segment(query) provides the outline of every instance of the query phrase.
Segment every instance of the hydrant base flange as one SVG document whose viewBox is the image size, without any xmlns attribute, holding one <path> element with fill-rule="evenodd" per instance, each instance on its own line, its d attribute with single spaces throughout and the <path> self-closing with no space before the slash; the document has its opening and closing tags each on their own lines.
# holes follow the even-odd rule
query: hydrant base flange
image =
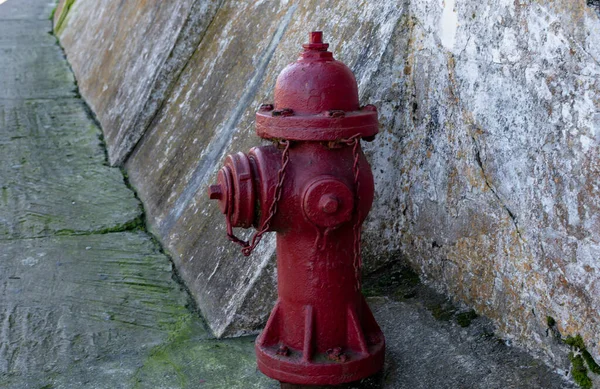
<svg viewBox="0 0 600 389">
<path fill-rule="evenodd" d="M 282 316 L 281 301 L 277 302 L 264 330 L 257 339 L 255 347 L 259 369 L 266 375 L 281 382 L 303 385 L 337 385 L 357 381 L 375 374 L 380 371 L 384 363 L 385 345 L 384 337 L 365 300 L 361 298 L 361 307 L 356 307 L 349 303 L 347 310 L 346 336 L 347 340 L 344 348 L 330 349 L 320 353 L 316 346 L 319 340 L 319 331 L 315 324 L 316 313 L 311 305 L 304 306 L 304 338 L 302 350 L 294 349 L 283 344 L 281 327 L 285 320 Z M 363 312 L 359 318 L 358 311 Z"/>
<path fill-rule="evenodd" d="M 306 366 L 303 371 L 296 373 L 290 372 L 290 365 L 281 362 L 273 352 L 259 356 L 257 361 L 259 370 L 264 374 L 273 379 L 287 383 L 301 385 L 338 385 L 346 383 L 358 381 L 367 377 L 374 375 L 380 371 L 384 361 L 384 348 L 382 345 L 373 355 L 369 360 L 357 360 L 352 363 L 347 363 L 344 365 L 334 363 L 320 364 L 314 364 L 311 368 L 311 374 L 306 373 Z"/>
</svg>

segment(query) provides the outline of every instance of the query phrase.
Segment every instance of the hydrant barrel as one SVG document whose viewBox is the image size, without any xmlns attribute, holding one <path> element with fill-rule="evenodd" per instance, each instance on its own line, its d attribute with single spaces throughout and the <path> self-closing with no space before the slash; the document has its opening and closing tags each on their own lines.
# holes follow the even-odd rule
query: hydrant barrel
<svg viewBox="0 0 600 389">
<path fill-rule="evenodd" d="M 282 71 L 276 83 L 274 104 L 263 104 L 257 114 L 257 135 L 275 142 L 273 146 L 256 147 L 247 154 L 237 153 L 228 157 L 218 176 L 218 184 L 209 188 L 209 198 L 217 200 L 226 217 L 229 238 L 243 246 L 244 253 L 248 256 L 266 231 L 277 232 L 278 299 L 264 330 L 256 341 L 257 362 L 260 370 L 269 377 L 288 383 L 306 385 L 335 385 L 362 379 L 378 372 L 383 367 L 385 348 L 384 337 L 361 293 L 360 280 L 361 261 L 360 250 L 360 229 L 371 207 L 374 195 L 374 187 L 371 169 L 362 151 L 360 140 L 372 140 L 378 131 L 377 109 L 373 106 L 360 107 L 356 80 L 346 65 L 334 59 L 320 32 L 312 32 L 298 60 Z M 254 225 L 258 231 L 248 243 L 233 236 L 233 227 L 247 227 Z"/>
<path fill-rule="evenodd" d="M 287 171 L 294 179 L 295 188 L 290 188 L 280 202 L 281 209 L 274 228 L 277 233 L 278 300 L 263 333 L 258 337 L 256 345 L 259 369 L 267 375 L 283 382 L 310 385 L 332 385 L 359 380 L 376 373 L 382 368 L 384 359 L 384 338 L 360 291 L 360 258 L 356 252 L 357 230 L 370 209 L 373 198 L 373 178 L 367 161 L 360 152 L 357 167 L 360 194 L 356 197 L 354 172 L 355 151 L 353 147 L 330 148 L 318 142 L 302 142 L 290 150 L 290 164 Z M 321 205 L 333 198 L 337 204 L 335 212 L 331 214 Z"/>
</svg>

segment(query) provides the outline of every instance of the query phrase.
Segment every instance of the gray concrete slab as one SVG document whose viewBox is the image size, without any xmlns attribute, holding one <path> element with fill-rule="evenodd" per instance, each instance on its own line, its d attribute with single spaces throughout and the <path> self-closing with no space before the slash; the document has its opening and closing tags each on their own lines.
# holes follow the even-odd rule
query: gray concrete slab
<svg viewBox="0 0 600 389">
<path fill-rule="evenodd" d="M 74 79 L 63 59 L 62 54 L 56 47 L 42 46 L 22 46 L 20 47 L 0 47 L 0 67 L 4 76 L 0 78 L 0 99 L 6 99 L 23 98 L 21 99 L 72 97 L 76 96 Z M 0 28 L 1 35 L 4 28 Z"/>
<path fill-rule="evenodd" d="M 158 249 L 154 242 L 144 232 L 125 232 L 98 235 L 53 237 L 42 239 L 26 239 L 0 243 L 0 387 L 11 388 L 160 388 L 196 387 L 192 383 L 203 380 L 213 387 L 264 387 L 269 382 L 256 371 L 253 355 L 252 339 L 245 338 L 226 342 L 215 341 L 196 313 L 189 309 L 188 295 L 173 278 L 171 263 Z M 231 386 L 220 385 L 227 382 L 236 383 Z M 227 370 L 227 379 L 220 375 Z"/>
<path fill-rule="evenodd" d="M 151 236 L 144 232 L 141 207 L 132 190 L 128 188 L 120 170 L 108 166 L 101 132 L 77 94 L 73 76 L 54 37 L 48 34 L 51 29 L 47 0 L 8 0 L 0 5 L 0 386 L 12 389 L 35 388 L 169 388 L 195 387 L 201 383 L 210 388 L 262 388 L 274 383 L 256 371 L 251 337 L 222 342 L 214 339 L 173 272 L 172 265 Z"/>
<path fill-rule="evenodd" d="M 120 229 L 129 224 L 136 223 L 142 214 L 141 206 L 131 190 L 126 187 L 120 170 L 105 166 L 105 154 L 100 139 L 100 131 L 87 115 L 82 102 L 78 99 L 40 100 L 16 100 L 0 100 L 0 240 L 24 237 L 36 237 L 54 234 L 89 233 L 93 232 Z"/>
<path fill-rule="evenodd" d="M 7 0 L 2 4 L 0 4 L 0 20 L 36 20 L 47 21 L 55 5 L 55 0 L 49 0 L 41 1 L 39 0 Z"/>
<path fill-rule="evenodd" d="M 51 35 L 51 25 L 48 19 L 52 8 L 48 6 L 53 2 L 46 1 L 42 3 L 34 0 L 17 1 L 13 0 L 8 0 L 0 5 L 0 99 L 73 97 L 77 94 L 73 76 L 67 64 L 64 60 L 62 52 L 56 48 L 56 38 Z"/>
<path fill-rule="evenodd" d="M 0 36 L 0 47 L 5 48 L 39 45 L 44 45 L 53 46 L 55 43 L 55 39 L 50 33 L 47 20 L 42 20 L 14 19 L 4 20 L 0 15 L 0 29 L 2 33 Z"/>
<path fill-rule="evenodd" d="M 493 328 L 487 320 L 482 318 L 476 319 L 465 329 L 452 320 L 436 320 L 432 312 L 423 305 L 423 300 L 399 301 L 383 297 L 369 299 L 375 315 L 385 334 L 387 346 L 387 365 L 384 374 L 384 388 L 395 389 L 422 389 L 441 388 L 464 389 L 562 389 L 578 387 L 568 382 L 565 376 L 553 371 L 541 360 L 535 359 L 525 352 L 509 346 L 502 340 L 494 336 Z"/>
</svg>

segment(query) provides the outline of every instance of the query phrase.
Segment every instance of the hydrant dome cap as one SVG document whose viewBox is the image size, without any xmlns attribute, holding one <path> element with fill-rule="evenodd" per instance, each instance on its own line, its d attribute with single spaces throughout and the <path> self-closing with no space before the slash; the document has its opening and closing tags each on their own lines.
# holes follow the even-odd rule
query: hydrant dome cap
<svg viewBox="0 0 600 389">
<path fill-rule="evenodd" d="M 292 109 L 296 115 L 317 114 L 331 110 L 354 111 L 359 109 L 358 89 L 354 75 L 346 65 L 333 59 L 311 58 L 302 58 L 285 68 L 278 77 L 275 88 L 275 109 Z"/>
</svg>

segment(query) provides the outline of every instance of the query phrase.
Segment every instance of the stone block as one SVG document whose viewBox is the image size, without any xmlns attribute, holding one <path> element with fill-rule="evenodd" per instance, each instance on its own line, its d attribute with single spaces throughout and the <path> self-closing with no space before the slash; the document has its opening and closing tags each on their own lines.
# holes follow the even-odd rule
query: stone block
<svg viewBox="0 0 600 389">
<path fill-rule="evenodd" d="M 96 114 L 104 131 L 111 164 L 119 165 L 134 147 L 152 120 L 190 56 L 197 46 L 219 3 L 217 0 L 150 1 L 76 0 L 61 0 L 54 15 L 55 29 L 78 81 L 79 92 Z"/>
<path fill-rule="evenodd" d="M 537 2 L 532 4 L 445 1 L 445 7 L 430 1 L 410 3 L 411 22 L 407 61 L 402 65 L 403 98 L 395 98 L 395 88 L 376 88 L 393 78 L 388 66 L 372 80 L 369 95 L 376 102 L 392 138 L 389 150 L 374 148 L 373 160 L 379 194 L 367 231 L 374 235 L 380 232 L 386 240 L 378 252 L 399 252 L 423 274 L 428 282 L 493 319 L 502 335 L 554 359 L 546 318 L 553 317 L 563 336 L 581 334 L 596 356 L 600 353 L 597 335 L 600 331 L 600 282 L 598 261 L 600 234 L 598 164 L 600 149 L 600 64 L 600 21 L 597 14 L 583 2 Z"/>
<path fill-rule="evenodd" d="M 124 185 L 122 173 L 119 169 L 106 166 L 106 156 L 100 140 L 100 130 L 89 118 L 82 101 L 68 98 L 56 100 L 0 100 L 0 212 L 0 240 L 7 239 L 41 237 L 56 234 L 81 234 L 124 229 L 140 221 L 142 210 L 132 191 Z"/>
</svg>

